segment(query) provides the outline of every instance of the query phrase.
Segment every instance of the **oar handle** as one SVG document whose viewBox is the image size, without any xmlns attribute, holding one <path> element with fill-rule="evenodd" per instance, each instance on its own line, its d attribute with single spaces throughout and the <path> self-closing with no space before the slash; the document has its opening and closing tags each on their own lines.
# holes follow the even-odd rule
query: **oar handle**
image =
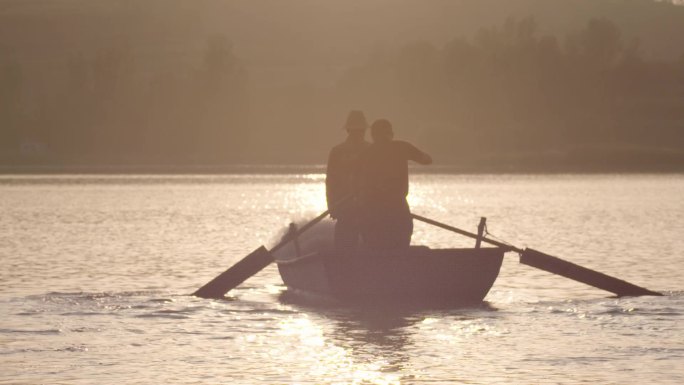
<svg viewBox="0 0 684 385">
<path fill-rule="evenodd" d="M 514 246 L 510 245 L 494 240 L 482 237 L 481 239 L 478 235 L 446 224 L 415 214 L 411 214 L 414 219 L 418 220 L 431 225 L 450 231 L 469 237 L 476 239 L 480 239 L 481 241 L 504 249 L 508 251 L 514 251 L 519 253 L 523 253 L 523 250 Z"/>
<path fill-rule="evenodd" d="M 318 223 L 324 219 L 329 215 L 330 211 L 326 210 L 318 216 L 296 230 L 290 233 L 287 233 L 283 240 L 270 249 L 271 253 L 276 251 Z"/>
<path fill-rule="evenodd" d="M 328 209 L 315 218 L 310 221 L 304 225 L 298 228 L 294 231 L 287 233 L 283 239 L 277 244 L 270 249 L 270 252 L 274 252 L 281 248 L 291 241 L 293 240 L 306 231 L 317 224 L 324 219 L 329 215 L 332 209 L 339 207 L 351 200 L 353 196 L 351 195 L 347 195 L 335 203 Z"/>
</svg>

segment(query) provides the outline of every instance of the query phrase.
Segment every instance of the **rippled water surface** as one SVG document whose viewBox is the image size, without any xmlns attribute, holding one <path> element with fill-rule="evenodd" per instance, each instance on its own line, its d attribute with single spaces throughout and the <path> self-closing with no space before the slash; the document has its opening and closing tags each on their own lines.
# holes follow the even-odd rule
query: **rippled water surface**
<svg viewBox="0 0 684 385">
<path fill-rule="evenodd" d="M 313 217 L 325 209 L 323 175 L 161 176 L 1 176 L 0 185 L 0 384 L 131 384 L 136 383 L 249 384 L 532 384 L 644 384 L 684 384 L 684 235 L 684 175 L 574 175 L 546 176 L 502 175 L 478 176 L 448 175 L 414 175 L 410 202 L 415 212 L 474 232 L 480 216 L 487 216 L 490 233 L 520 247 L 528 246 L 666 294 L 662 297 L 612 298 L 611 294 L 519 264 L 516 255 L 508 253 L 498 279 L 481 307 L 440 310 L 356 309 L 328 303 L 309 303 L 289 295 L 272 265 L 220 300 L 204 300 L 187 295 L 260 245 L 269 244 L 290 220 Z M 472 247 L 472 240 L 416 222 L 413 242 L 434 247 Z"/>
</svg>

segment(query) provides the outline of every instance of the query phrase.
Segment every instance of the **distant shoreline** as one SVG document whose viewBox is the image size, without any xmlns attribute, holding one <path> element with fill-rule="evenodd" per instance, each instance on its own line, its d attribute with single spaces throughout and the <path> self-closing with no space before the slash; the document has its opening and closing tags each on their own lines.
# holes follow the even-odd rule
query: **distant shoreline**
<svg viewBox="0 0 684 385">
<path fill-rule="evenodd" d="M 179 165 L 74 165 L 63 166 L 45 165 L 4 166 L 0 165 L 0 175 L 74 175 L 113 175 L 120 174 L 143 175 L 207 175 L 236 174 L 240 175 L 249 174 L 325 174 L 326 166 L 321 164 L 263 165 L 255 164 L 249 165 L 197 165 L 193 166 Z M 670 164 L 657 167 L 651 164 L 640 167 L 593 166 L 589 167 L 573 166 L 553 166 L 543 165 L 479 166 L 439 165 L 410 167 L 413 174 L 584 174 L 617 173 L 631 174 L 646 173 L 684 173 L 684 166 Z"/>
</svg>

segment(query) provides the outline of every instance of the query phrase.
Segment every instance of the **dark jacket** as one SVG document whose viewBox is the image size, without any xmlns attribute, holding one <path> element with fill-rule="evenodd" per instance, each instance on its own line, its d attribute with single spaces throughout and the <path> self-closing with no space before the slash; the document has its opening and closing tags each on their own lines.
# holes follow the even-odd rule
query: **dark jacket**
<svg viewBox="0 0 684 385">
<path fill-rule="evenodd" d="M 328 208 L 331 212 L 331 216 L 337 219 L 341 218 L 345 219 L 355 214 L 354 211 L 353 196 L 358 188 L 358 179 L 359 161 L 362 153 L 364 153 L 371 144 L 365 141 L 359 142 L 348 140 L 332 148 L 330 152 L 327 165 L 326 182 L 326 195 Z M 353 197 L 340 206 L 339 202 L 348 197 Z"/>
<path fill-rule="evenodd" d="M 403 206 L 409 190 L 408 160 L 418 161 L 425 155 L 409 142 L 393 140 L 392 141 L 372 144 L 363 154 L 360 161 L 359 187 L 362 203 L 366 205 L 377 206 L 388 205 L 392 206 L 399 205 Z"/>
</svg>

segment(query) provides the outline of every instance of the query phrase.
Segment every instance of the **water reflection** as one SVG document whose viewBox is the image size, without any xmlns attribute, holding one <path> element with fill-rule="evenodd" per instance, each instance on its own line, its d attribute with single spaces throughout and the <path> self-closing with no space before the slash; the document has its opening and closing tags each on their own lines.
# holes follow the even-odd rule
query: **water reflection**
<svg viewBox="0 0 684 385">
<path fill-rule="evenodd" d="M 434 335 L 434 342 L 444 344 L 457 344 L 464 339 L 483 334 L 494 335 L 496 328 L 489 325 L 485 319 L 490 318 L 497 309 L 486 303 L 474 308 L 458 309 L 421 309 L 406 307 L 388 307 L 370 308 L 348 307 L 319 298 L 306 297 L 298 293 L 285 291 L 279 296 L 280 302 L 295 308 L 297 315 L 281 323 L 280 335 L 296 336 L 300 344 L 297 350 L 304 353 L 312 363 L 311 375 L 331 381 L 336 380 L 344 383 L 385 384 L 398 384 L 416 380 L 416 371 L 415 352 L 422 349 L 420 341 L 426 333 Z"/>
<path fill-rule="evenodd" d="M 353 358 L 358 362 L 373 361 L 381 364 L 380 371 L 386 374 L 392 373 L 396 374 L 405 373 L 410 364 L 410 356 L 408 352 L 413 342 L 411 337 L 413 332 L 412 326 L 421 321 L 421 317 L 410 313 L 363 310 L 364 311 L 328 313 L 326 317 L 331 323 L 332 327 L 329 333 L 329 338 L 338 344 L 347 346 L 350 350 Z"/>
<path fill-rule="evenodd" d="M 357 311 L 341 309 L 328 309 L 321 312 L 302 312 L 281 322 L 279 335 L 294 338 L 299 342 L 297 350 L 304 355 L 299 358 L 310 362 L 310 375 L 317 378 L 324 378 L 328 381 L 356 384 L 401 384 L 402 375 L 410 365 L 409 346 L 411 342 L 411 326 L 420 321 L 420 317 L 398 313 L 388 314 L 384 312 L 363 310 Z"/>
</svg>

